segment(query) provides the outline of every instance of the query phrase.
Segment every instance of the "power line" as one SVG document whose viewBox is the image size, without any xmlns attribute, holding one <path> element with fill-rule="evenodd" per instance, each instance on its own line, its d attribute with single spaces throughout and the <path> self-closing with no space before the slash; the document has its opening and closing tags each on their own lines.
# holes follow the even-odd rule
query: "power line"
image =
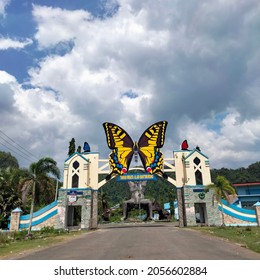
<svg viewBox="0 0 260 280">
<path fill-rule="evenodd" d="M 28 155 L 24 152 L 18 148 L 11 144 L 5 139 L 0 135 L 0 138 L 4 140 L 7 144 L 11 146 L 11 147 L 16 149 L 20 152 L 25 156 L 26 156 L 28 159 L 29 157 L 32 162 L 32 157 L 29 155 Z M 6 145 L 1 142 L 0 142 L 2 145 L 11 150 L 14 152 L 18 153 L 20 155 L 19 153 L 10 148 Z"/>
<path fill-rule="evenodd" d="M 37 160 L 38 162 L 38 158 L 19 144 L 17 143 L 10 137 L 1 130 L 0 131 L 7 139 L 0 135 L 0 138 L 4 140 L 9 146 L 1 142 L 0 143 L 5 147 L 13 152 L 17 154 L 23 158 L 31 162 Z M 9 139 L 10 141 L 6 140 Z M 11 140 L 12 142 L 12 143 L 10 142 Z M 9 147 L 10 145 L 11 147 L 11 148 Z"/>
<path fill-rule="evenodd" d="M 32 160 L 20 154 L 12 149 L 3 143 L 1 141 L 0 144 L 7 148 L 9 150 L 17 154 L 21 157 L 31 162 L 32 162 Z"/>
<path fill-rule="evenodd" d="M 1 133 L 10 140 L 17 146 L 14 147 L 18 149 L 19 150 L 21 150 L 16 147 L 18 146 L 23 150 L 30 155 L 35 159 L 38 160 L 38 157 L 37 157 L 31 153 L 31 152 L 27 150 L 19 144 L 17 143 L 10 137 L 1 130 L 0 131 Z M 8 142 L 7 140 L 4 141 Z M 10 145 L 14 146 L 13 144 Z M 0 137 L 2 138 L 1 135 Z"/>
</svg>

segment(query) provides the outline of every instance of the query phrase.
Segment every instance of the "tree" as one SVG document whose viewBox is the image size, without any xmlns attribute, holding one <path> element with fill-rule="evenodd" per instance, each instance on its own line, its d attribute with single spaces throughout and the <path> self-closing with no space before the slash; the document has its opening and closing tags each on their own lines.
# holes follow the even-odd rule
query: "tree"
<svg viewBox="0 0 260 280">
<path fill-rule="evenodd" d="M 37 162 L 31 164 L 29 168 L 30 174 L 30 176 L 26 179 L 28 180 L 24 180 L 23 184 L 28 183 L 28 181 L 30 181 L 32 188 L 31 208 L 30 209 L 30 218 L 28 230 L 28 235 L 30 235 L 31 234 L 32 222 L 35 201 L 36 187 L 42 187 L 46 186 L 46 183 L 50 183 L 52 179 L 48 176 L 51 174 L 58 178 L 60 177 L 60 172 L 58 167 L 56 161 L 51 158 L 47 157 L 41 159 Z"/>
<path fill-rule="evenodd" d="M 222 223 L 223 227 L 225 225 L 224 220 L 224 216 L 223 207 L 222 198 L 226 198 L 227 200 L 228 195 L 235 195 L 236 193 L 235 189 L 233 187 L 227 179 L 223 176 L 217 176 L 215 182 L 206 186 L 205 189 L 206 192 L 212 189 L 214 193 L 213 196 L 213 203 L 214 201 L 214 197 L 221 205 Z"/>
<path fill-rule="evenodd" d="M 14 168 L 19 168 L 19 165 L 17 159 L 8 152 L 9 153 L 2 151 L 0 151 L 0 168 L 9 168 L 7 167 Z"/>
<path fill-rule="evenodd" d="M 76 146 L 75 145 L 75 140 L 73 137 L 69 143 L 69 148 L 68 155 L 70 156 L 74 153 L 75 153 Z"/>
<path fill-rule="evenodd" d="M 0 221 L 1 227 L 6 228 L 8 223 L 8 218 L 11 214 L 12 210 L 17 207 L 21 207 L 22 204 L 21 195 L 18 187 L 21 176 L 21 173 L 19 169 L 11 168 L 5 168 L 7 169 L 2 168 L 1 170 L 0 168 Z"/>
<path fill-rule="evenodd" d="M 225 168 L 217 169 L 211 169 L 211 177 L 213 181 L 215 181 L 217 176 L 224 176 L 231 184 L 238 183 L 255 182 L 260 181 L 260 162 L 255 162 L 247 167 L 247 168 L 242 167 L 235 169 L 229 169 Z"/>
<path fill-rule="evenodd" d="M 251 180 L 251 182 L 254 181 L 260 181 L 260 162 L 256 162 L 248 166 L 248 168 L 247 168 L 250 175 L 250 177 L 254 180 Z"/>
<path fill-rule="evenodd" d="M 81 153 L 81 148 L 82 150 L 81 146 L 78 146 L 77 151 L 79 153 Z"/>
</svg>

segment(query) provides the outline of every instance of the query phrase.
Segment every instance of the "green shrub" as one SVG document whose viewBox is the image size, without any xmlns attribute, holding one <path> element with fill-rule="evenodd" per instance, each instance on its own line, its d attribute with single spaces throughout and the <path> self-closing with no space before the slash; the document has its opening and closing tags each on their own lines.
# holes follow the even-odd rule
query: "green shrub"
<svg viewBox="0 0 260 280">
<path fill-rule="evenodd" d="M 10 233 L 10 236 L 13 235 L 13 240 L 24 240 L 26 238 L 27 234 L 27 230 L 19 230 L 21 231 L 17 231 L 13 233 Z"/>
<path fill-rule="evenodd" d="M 46 226 L 42 228 L 41 227 L 40 233 L 43 234 L 51 234 L 49 233 L 53 234 L 57 232 L 57 230 L 52 226 Z"/>
<path fill-rule="evenodd" d="M 0 232 L 0 247 L 4 245 L 9 244 L 11 241 L 7 234 L 3 233 Z"/>
</svg>

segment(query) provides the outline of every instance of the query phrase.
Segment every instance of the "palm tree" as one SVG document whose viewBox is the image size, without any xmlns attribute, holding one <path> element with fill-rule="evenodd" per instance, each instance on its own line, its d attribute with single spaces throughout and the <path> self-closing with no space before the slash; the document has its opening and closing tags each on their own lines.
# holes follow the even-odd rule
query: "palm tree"
<svg viewBox="0 0 260 280">
<path fill-rule="evenodd" d="M 235 189 L 233 187 L 227 179 L 223 176 L 217 176 L 215 183 L 210 184 L 205 187 L 205 190 L 206 192 L 212 189 L 214 193 L 212 199 L 214 205 L 214 199 L 216 199 L 221 206 L 222 219 L 222 223 L 223 227 L 225 225 L 224 220 L 224 216 L 222 198 L 228 199 L 228 195 L 235 195 L 236 193 Z"/>
<path fill-rule="evenodd" d="M 30 213 L 30 218 L 28 230 L 28 235 L 30 235 L 31 234 L 32 222 L 35 201 L 36 187 L 42 187 L 48 185 L 53 179 L 49 176 L 50 174 L 55 176 L 58 180 L 60 176 L 60 172 L 58 167 L 56 161 L 51 158 L 47 157 L 41 159 L 37 162 L 32 163 L 29 168 L 30 174 L 30 176 L 22 183 L 25 184 L 29 182 L 27 181 L 30 181 L 32 186 L 32 195 Z"/>
</svg>

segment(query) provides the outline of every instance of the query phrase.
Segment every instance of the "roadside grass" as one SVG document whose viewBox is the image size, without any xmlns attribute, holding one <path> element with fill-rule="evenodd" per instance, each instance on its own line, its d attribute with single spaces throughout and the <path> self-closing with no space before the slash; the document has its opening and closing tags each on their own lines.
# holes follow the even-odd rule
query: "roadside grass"
<svg viewBox="0 0 260 280">
<path fill-rule="evenodd" d="M 28 251 L 38 250 L 42 248 L 47 248 L 47 247 L 72 238 L 79 235 L 88 232 L 86 231 L 66 231 L 56 230 L 51 227 L 46 227 L 39 231 L 33 231 L 31 236 L 27 236 L 27 231 L 23 231 L 8 233 L 0 232 L 0 259 L 11 258 L 24 253 Z M 228 240 L 241 246 L 249 249 L 258 253 L 260 253 L 260 227 L 206 227 L 191 227 L 192 229 L 200 231 L 207 234 L 220 237 Z"/>
<path fill-rule="evenodd" d="M 231 227 L 225 226 L 223 227 L 192 227 L 193 229 L 201 231 L 211 235 L 217 236 L 228 240 L 234 243 L 236 243 L 243 247 L 247 248 L 258 253 L 260 253 L 260 227 Z"/>
<path fill-rule="evenodd" d="M 27 231 L 23 231 L 7 233 L 0 232 L 0 259 L 4 259 L 6 257 L 11 258 L 24 253 L 27 251 L 32 251 L 40 249 L 49 247 L 49 246 L 69 239 L 79 235 L 88 231 L 64 231 L 56 230 L 51 227 L 46 227 L 39 231 L 33 231 L 31 236 L 27 236 Z"/>
</svg>

